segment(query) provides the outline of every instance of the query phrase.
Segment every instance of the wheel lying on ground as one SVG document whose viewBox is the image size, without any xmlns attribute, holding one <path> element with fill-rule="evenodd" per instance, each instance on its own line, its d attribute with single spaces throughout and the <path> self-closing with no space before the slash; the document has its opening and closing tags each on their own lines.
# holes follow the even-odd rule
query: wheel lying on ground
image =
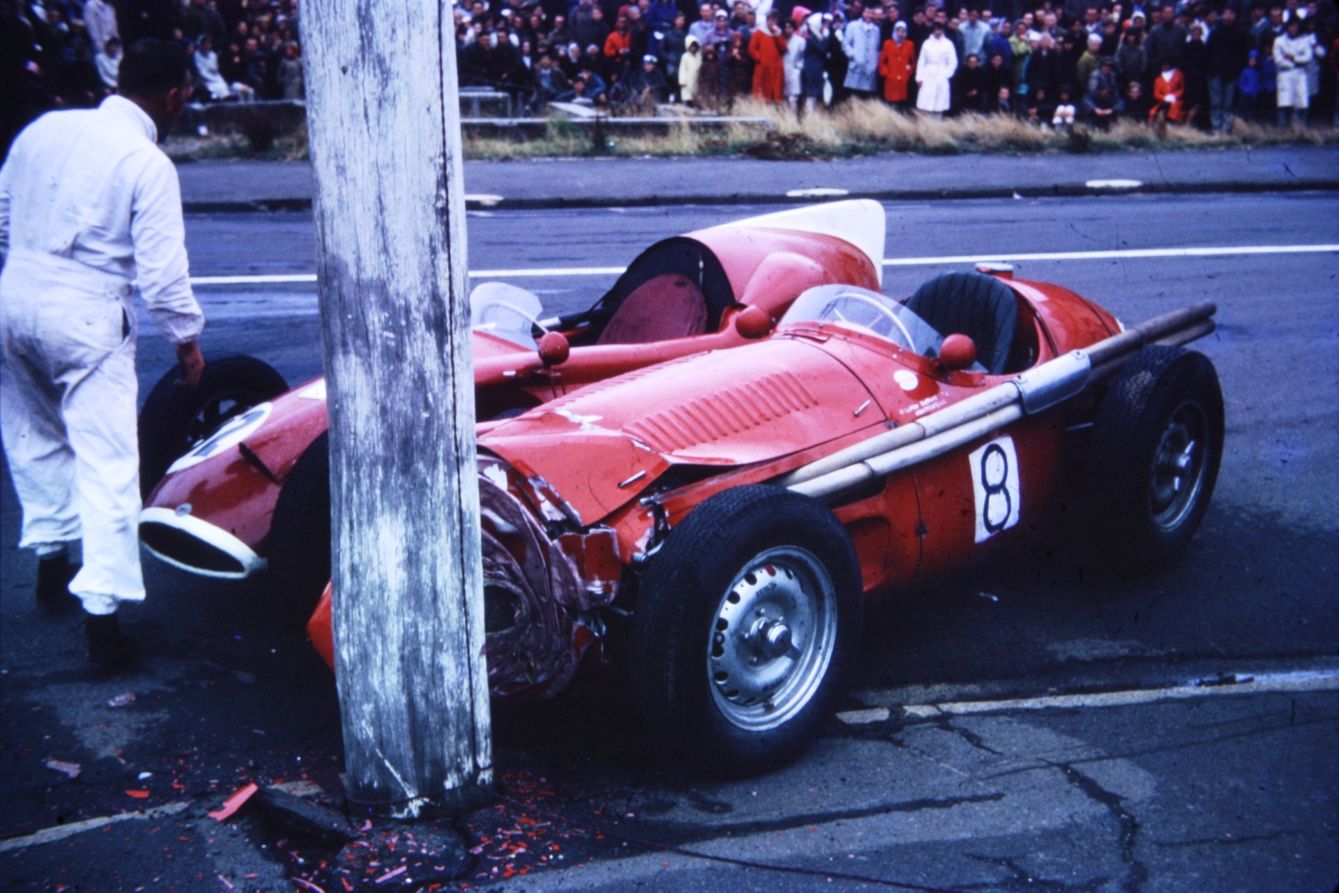
<svg viewBox="0 0 1339 893">
<path fill-rule="evenodd" d="M 763 771 L 794 756 L 815 736 L 857 648 L 864 603 L 858 561 L 849 538 L 831 511 L 813 500 L 772 486 L 746 486 L 727 491 L 708 499 L 675 528 L 648 565 L 641 583 L 633 625 L 630 675 L 635 702 L 651 738 L 710 773 L 736 776 Z"/>
<path fill-rule="evenodd" d="M 328 432 L 322 432 L 301 455 L 286 477 L 276 503 L 267 544 L 271 589 L 285 614 L 304 621 L 316 604 L 331 575 L 331 512 Z"/>
<path fill-rule="evenodd" d="M 1136 567 L 1171 557 L 1189 542 L 1207 510 L 1216 481 L 1224 440 L 1224 411 L 1220 385 L 1213 365 L 1204 355 L 1179 348 L 1156 346 L 1142 349 L 1117 372 L 1101 402 L 1094 425 L 1087 489 L 1096 517 L 1097 551 L 1119 566 Z"/>
<path fill-rule="evenodd" d="M 174 365 L 152 388 L 139 415 L 138 425 L 141 493 L 147 498 L 171 464 L 227 421 L 256 405 L 275 398 L 289 389 L 283 377 L 266 363 L 250 356 L 234 355 L 213 359 L 206 365 L 198 385 L 177 384 L 185 378 L 181 365 Z"/>
</svg>

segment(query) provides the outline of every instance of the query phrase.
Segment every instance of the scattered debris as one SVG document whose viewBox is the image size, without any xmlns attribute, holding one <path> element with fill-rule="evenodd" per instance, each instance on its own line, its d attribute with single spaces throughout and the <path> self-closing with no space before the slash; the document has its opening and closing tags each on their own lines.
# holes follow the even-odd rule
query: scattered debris
<svg viewBox="0 0 1339 893">
<path fill-rule="evenodd" d="M 124 792 L 129 797 L 142 800 L 147 799 L 151 796 L 151 792 L 146 789 L 128 789 Z"/>
<path fill-rule="evenodd" d="M 135 702 L 137 696 L 132 692 L 125 692 L 113 697 L 106 702 L 106 706 L 112 708 L 121 708 L 129 705 Z"/>
<path fill-rule="evenodd" d="M 375 883 L 379 885 L 387 882 L 403 874 L 409 869 L 403 865 L 384 874 L 375 880 Z"/>
<path fill-rule="evenodd" d="M 77 778 L 81 773 L 82 769 L 81 765 L 77 763 L 64 761 L 53 759 L 46 759 L 45 766 L 50 769 L 65 774 L 68 778 L 73 779 Z"/>
<path fill-rule="evenodd" d="M 258 802 L 268 817 L 293 833 L 330 846 L 341 846 L 355 837 L 357 832 L 343 813 L 300 797 L 274 786 L 267 786 L 260 794 Z"/>
<path fill-rule="evenodd" d="M 239 789 L 226 799 L 221 807 L 208 813 L 211 818 L 221 822 L 226 820 L 238 811 L 260 788 L 254 783 L 248 783 Z"/>
</svg>

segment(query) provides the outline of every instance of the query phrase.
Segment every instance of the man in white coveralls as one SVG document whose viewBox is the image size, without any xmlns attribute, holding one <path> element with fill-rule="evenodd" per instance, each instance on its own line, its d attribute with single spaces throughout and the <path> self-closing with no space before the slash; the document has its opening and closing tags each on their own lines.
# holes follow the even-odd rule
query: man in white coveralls
<svg viewBox="0 0 1339 893">
<path fill-rule="evenodd" d="M 39 555 L 37 599 L 44 608 L 59 609 L 71 593 L 83 602 L 90 660 L 103 667 L 122 667 L 134 658 L 135 648 L 119 628 L 116 612 L 120 602 L 144 600 L 137 531 L 140 509 L 137 437 L 136 318 L 130 299 L 136 285 L 160 329 L 174 343 L 187 383 L 198 384 L 205 363 L 197 342 L 204 320 L 190 287 L 179 184 L 174 166 L 156 144 L 180 116 L 190 92 L 189 62 L 183 47 L 166 41 L 141 40 L 126 51 L 120 68 L 120 93 L 106 98 L 97 109 L 49 112 L 19 134 L 0 173 L 0 428 L 23 515 L 20 544 Z M 83 565 L 72 564 L 68 548 L 82 539 Z"/>
</svg>

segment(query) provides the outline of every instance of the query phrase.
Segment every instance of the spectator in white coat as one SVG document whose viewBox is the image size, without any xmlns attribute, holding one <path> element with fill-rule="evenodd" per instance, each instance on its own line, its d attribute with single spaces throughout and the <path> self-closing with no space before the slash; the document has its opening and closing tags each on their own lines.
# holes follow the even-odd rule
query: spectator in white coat
<svg viewBox="0 0 1339 893">
<path fill-rule="evenodd" d="M 915 78 L 919 87 L 915 107 L 920 111 L 942 118 L 945 111 L 949 110 L 951 101 L 950 80 L 956 71 L 958 64 L 957 54 L 953 43 L 945 36 L 942 22 L 935 21 L 931 35 L 925 40 L 920 52 L 916 69 Z"/>
<path fill-rule="evenodd" d="M 1280 127 L 1288 126 L 1290 115 L 1293 125 L 1306 125 L 1309 103 L 1309 93 L 1307 79 L 1307 69 L 1313 58 L 1313 43 L 1307 36 L 1300 33 L 1300 19 L 1295 16 L 1288 21 L 1285 33 L 1276 38 L 1273 49 L 1273 58 L 1277 72 L 1276 78 L 1278 121 Z"/>
<path fill-rule="evenodd" d="M 799 112 L 799 98 L 803 95 L 802 84 L 802 75 L 806 43 L 802 30 L 798 29 L 794 21 L 787 21 L 784 26 L 784 31 L 787 41 L 787 50 L 783 59 L 784 73 L 784 96 L 792 111 Z"/>
<path fill-rule="evenodd" d="M 22 511 L 20 546 L 38 554 L 38 604 L 54 609 L 69 603 L 70 593 L 82 600 L 90 660 L 104 667 L 122 667 L 134 657 L 134 646 L 121 631 L 116 612 L 120 603 L 145 599 L 137 531 L 141 507 L 137 439 L 136 317 L 130 296 L 137 287 L 159 327 L 175 345 L 187 383 L 198 384 L 205 364 L 197 340 L 204 321 L 190 285 L 177 171 L 156 142 L 180 116 L 192 89 L 186 50 L 172 41 L 140 40 L 125 52 L 119 75 L 121 94 L 107 97 L 97 109 L 49 112 L 20 132 L 0 173 L 0 432 Z M 83 567 L 72 564 L 67 547 L 82 539 Z"/>
</svg>

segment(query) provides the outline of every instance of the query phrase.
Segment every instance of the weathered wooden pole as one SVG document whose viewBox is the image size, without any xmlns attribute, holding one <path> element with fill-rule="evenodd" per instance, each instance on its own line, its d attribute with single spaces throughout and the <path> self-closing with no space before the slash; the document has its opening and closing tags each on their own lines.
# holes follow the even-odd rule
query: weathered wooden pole
<svg viewBox="0 0 1339 893">
<path fill-rule="evenodd" d="M 474 404 L 468 321 L 463 175 L 452 10 L 445 0 L 303 0 L 302 27 L 315 197 L 319 293 L 329 394 L 336 675 L 341 706 L 349 799 L 375 812 L 401 818 L 465 808 L 487 799 L 492 783 L 490 715 L 485 671 L 478 496 L 475 465 Z"/>
</svg>

